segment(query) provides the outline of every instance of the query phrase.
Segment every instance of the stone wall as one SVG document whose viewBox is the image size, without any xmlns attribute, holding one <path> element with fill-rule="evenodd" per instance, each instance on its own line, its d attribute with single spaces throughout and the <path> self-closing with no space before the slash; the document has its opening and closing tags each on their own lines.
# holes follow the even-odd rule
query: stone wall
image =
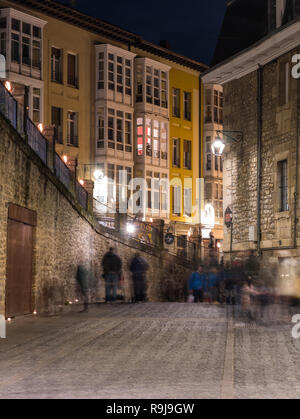
<svg viewBox="0 0 300 419">
<path fill-rule="evenodd" d="M 126 298 L 130 299 L 130 276 L 127 268 L 130 260 L 137 250 L 148 260 L 150 267 L 148 278 L 148 293 L 150 301 L 183 301 L 185 284 L 192 267 L 185 265 L 170 255 L 140 244 L 131 239 L 110 233 L 98 224 L 91 215 L 80 207 L 71 195 L 15 131 L 0 115 L 0 305 L 0 314 L 5 312 L 6 253 L 8 204 L 15 204 L 37 212 L 37 226 L 35 230 L 33 285 L 34 306 L 39 313 L 53 313 L 67 308 L 66 303 L 76 301 L 76 290 L 75 275 L 78 264 L 83 263 L 93 270 L 97 277 L 101 279 L 101 259 L 110 246 L 116 247 L 123 260 L 126 283 Z M 93 298 L 103 297 L 103 285 Z"/>
<path fill-rule="evenodd" d="M 296 157 L 297 119 L 299 124 L 299 112 L 297 112 L 297 81 L 290 77 L 289 96 L 289 103 L 280 107 L 279 100 L 279 64 L 286 61 L 291 62 L 291 58 L 297 52 L 291 52 L 264 66 L 262 70 L 263 95 L 262 110 L 262 147 L 261 151 L 262 165 L 261 210 L 261 233 L 257 232 L 257 218 L 258 214 L 257 197 L 257 177 L 258 111 L 257 101 L 258 93 L 257 71 L 228 83 L 224 87 L 225 104 L 224 115 L 224 130 L 241 130 L 245 136 L 240 144 L 232 144 L 227 149 L 224 165 L 224 195 L 225 207 L 230 206 L 234 212 L 233 245 L 233 251 L 244 251 L 257 248 L 257 241 L 260 235 L 262 250 L 277 250 L 276 255 L 284 255 L 291 254 L 283 251 L 288 249 L 292 250 L 294 239 L 294 199 L 296 179 Z M 279 212 L 279 193 L 278 162 L 288 159 L 289 211 Z M 225 231 L 225 250 L 230 251 L 230 229 Z M 298 225 L 297 239 L 299 243 L 299 225 Z M 300 207 L 298 194 L 298 208 Z"/>
</svg>

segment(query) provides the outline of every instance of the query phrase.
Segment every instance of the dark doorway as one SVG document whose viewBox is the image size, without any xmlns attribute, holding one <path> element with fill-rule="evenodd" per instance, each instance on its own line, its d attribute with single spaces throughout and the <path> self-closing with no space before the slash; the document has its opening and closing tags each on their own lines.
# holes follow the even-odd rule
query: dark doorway
<svg viewBox="0 0 300 419">
<path fill-rule="evenodd" d="M 14 205 L 9 205 L 7 249 L 7 270 L 6 293 L 6 317 L 13 317 L 32 313 L 32 299 L 33 245 L 34 228 L 36 225 L 36 213 Z"/>
</svg>

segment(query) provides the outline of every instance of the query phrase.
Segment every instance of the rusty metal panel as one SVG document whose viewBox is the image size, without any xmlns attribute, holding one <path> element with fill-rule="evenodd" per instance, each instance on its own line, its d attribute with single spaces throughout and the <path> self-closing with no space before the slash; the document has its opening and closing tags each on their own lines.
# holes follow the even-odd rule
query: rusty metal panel
<svg viewBox="0 0 300 419">
<path fill-rule="evenodd" d="M 32 313 L 32 274 L 33 252 L 33 228 L 32 226 L 9 219 L 8 224 L 7 270 L 6 295 L 6 317 L 13 317 Z"/>
<path fill-rule="evenodd" d="M 37 216 L 36 212 L 27 209 L 13 204 L 10 204 L 8 210 L 8 217 L 9 219 L 35 227 L 37 224 Z"/>
</svg>

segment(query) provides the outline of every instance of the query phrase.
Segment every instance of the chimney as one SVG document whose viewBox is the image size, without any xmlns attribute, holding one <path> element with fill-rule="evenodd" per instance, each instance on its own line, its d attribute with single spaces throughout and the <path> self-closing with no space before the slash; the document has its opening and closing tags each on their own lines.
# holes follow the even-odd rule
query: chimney
<svg viewBox="0 0 300 419">
<path fill-rule="evenodd" d="M 76 0 L 68 0 L 68 3 L 70 7 L 75 8 L 76 6 Z"/>
<path fill-rule="evenodd" d="M 159 42 L 159 46 L 169 50 L 171 50 L 171 46 L 169 41 L 167 40 L 160 40 Z"/>
</svg>

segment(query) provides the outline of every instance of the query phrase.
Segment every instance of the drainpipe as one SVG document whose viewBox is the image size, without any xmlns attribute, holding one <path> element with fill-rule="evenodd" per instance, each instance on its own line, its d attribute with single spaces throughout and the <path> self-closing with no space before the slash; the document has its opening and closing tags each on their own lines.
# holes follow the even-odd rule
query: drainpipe
<svg viewBox="0 0 300 419">
<path fill-rule="evenodd" d="M 299 186 L 299 133 L 299 87 L 300 89 L 299 81 L 296 81 L 297 85 L 296 100 L 296 180 L 294 198 L 294 249 L 298 248 L 297 247 L 297 228 L 298 220 L 297 216 L 298 202 L 298 198 L 299 192 L 298 194 Z M 297 50 L 297 54 L 299 54 L 300 53 L 300 49 L 298 46 Z"/>
<path fill-rule="evenodd" d="M 262 256 L 261 245 L 261 198 L 262 176 L 262 155 L 261 157 L 262 149 L 262 113 L 263 79 L 263 69 L 260 64 L 257 73 L 257 250 L 258 256 Z"/>
<path fill-rule="evenodd" d="M 202 169 L 202 162 L 204 151 L 204 141 L 203 122 L 204 114 L 203 101 L 203 97 L 204 85 L 202 82 L 201 74 L 199 77 L 199 179 L 202 179 L 202 175 L 204 178 L 204 173 Z M 200 261 L 203 262 L 202 247 L 202 202 L 201 193 L 204 194 L 204 190 L 201 190 L 201 184 L 206 185 L 200 181 L 199 185 L 195 186 L 199 188 L 199 207 L 200 205 L 199 212 L 199 230 L 200 235 L 199 239 L 200 249 Z"/>
</svg>

